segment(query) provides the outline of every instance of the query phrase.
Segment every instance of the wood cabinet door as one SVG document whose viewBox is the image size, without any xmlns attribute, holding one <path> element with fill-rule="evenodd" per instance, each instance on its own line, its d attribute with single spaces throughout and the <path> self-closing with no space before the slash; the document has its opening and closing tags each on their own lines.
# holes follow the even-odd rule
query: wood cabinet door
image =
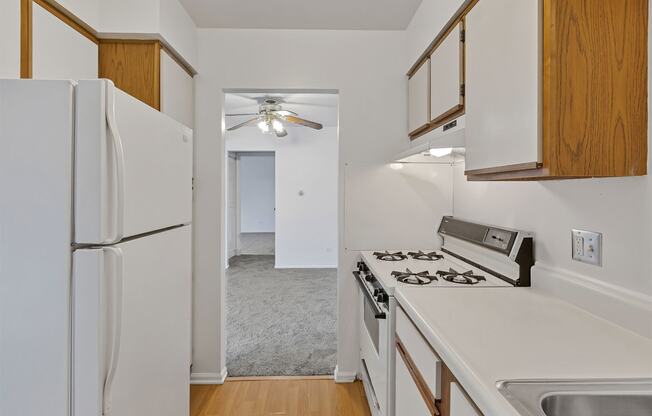
<svg viewBox="0 0 652 416">
<path fill-rule="evenodd" d="M 408 80 L 409 105 L 408 109 L 409 121 L 409 135 L 415 134 L 428 126 L 430 119 L 429 102 L 430 100 L 429 95 L 430 61 L 426 60 L 421 66 Z"/>
<path fill-rule="evenodd" d="M 401 354 L 397 350 L 396 357 L 396 361 L 395 376 L 396 380 L 395 403 L 395 415 L 424 416 L 433 416 L 423 398 Z"/>
<path fill-rule="evenodd" d="M 536 168 L 541 161 L 540 140 L 540 46 L 539 36 L 541 24 L 539 0 L 494 0 L 479 2 L 470 10 L 465 19 L 466 96 L 465 101 L 466 125 L 466 174 L 497 172 Z"/>
<path fill-rule="evenodd" d="M 463 23 L 461 23 L 453 29 L 432 54 L 430 58 L 431 75 L 430 100 L 430 118 L 432 122 L 436 122 L 444 120 L 452 114 L 463 108 L 464 100 L 462 93 L 463 75 L 463 44 L 461 41 L 461 35 L 463 28 Z"/>
</svg>

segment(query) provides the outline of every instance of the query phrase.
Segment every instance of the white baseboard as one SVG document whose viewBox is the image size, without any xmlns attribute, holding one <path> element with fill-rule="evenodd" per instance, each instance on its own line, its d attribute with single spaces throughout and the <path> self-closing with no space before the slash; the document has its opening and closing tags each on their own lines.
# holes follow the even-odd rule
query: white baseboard
<svg viewBox="0 0 652 416">
<path fill-rule="evenodd" d="M 338 367 L 336 366 L 334 373 L 334 378 L 336 383 L 350 383 L 354 382 L 357 378 L 357 371 L 340 371 Z"/>
<path fill-rule="evenodd" d="M 203 384 L 215 384 L 219 385 L 224 384 L 227 377 L 227 369 L 224 367 L 220 373 L 191 373 L 190 380 L 190 384 L 194 384 L 198 385 Z"/>
<path fill-rule="evenodd" d="M 533 288 L 559 298 L 575 305 L 593 314 L 646 337 L 652 338 L 652 296 L 639 293 L 587 276 L 537 263 L 533 269 Z"/>
</svg>

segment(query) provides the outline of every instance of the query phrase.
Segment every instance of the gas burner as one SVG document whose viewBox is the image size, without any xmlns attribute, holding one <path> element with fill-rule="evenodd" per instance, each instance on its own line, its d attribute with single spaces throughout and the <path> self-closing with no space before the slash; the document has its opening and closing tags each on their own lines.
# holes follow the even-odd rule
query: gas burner
<svg viewBox="0 0 652 416">
<path fill-rule="evenodd" d="M 433 281 L 439 280 L 436 276 L 431 276 L 428 271 L 417 273 L 413 273 L 410 269 L 406 268 L 405 271 L 406 272 L 394 271 L 390 274 L 396 278 L 398 282 L 410 284 L 415 285 L 425 285 L 429 284 Z"/>
<path fill-rule="evenodd" d="M 478 284 L 481 281 L 487 281 L 484 277 L 480 275 L 474 275 L 471 270 L 463 273 L 458 272 L 450 267 L 449 271 L 437 271 L 436 274 L 441 277 L 446 281 L 459 284 L 472 285 Z"/>
<path fill-rule="evenodd" d="M 408 252 L 408 257 L 409 255 L 412 259 L 426 261 L 436 261 L 442 259 L 443 259 L 443 255 L 439 254 L 435 252 L 425 253 L 423 251 L 419 250 L 418 252 Z"/>
<path fill-rule="evenodd" d="M 390 253 L 389 251 L 384 251 L 386 252 L 374 252 L 373 254 L 378 260 L 385 261 L 401 261 L 407 259 L 407 256 L 405 255 L 401 252 Z"/>
</svg>

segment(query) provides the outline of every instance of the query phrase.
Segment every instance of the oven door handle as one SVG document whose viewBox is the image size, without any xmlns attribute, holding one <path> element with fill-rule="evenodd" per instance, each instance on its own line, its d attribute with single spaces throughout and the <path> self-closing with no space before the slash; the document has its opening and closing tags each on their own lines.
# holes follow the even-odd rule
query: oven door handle
<svg viewBox="0 0 652 416">
<path fill-rule="evenodd" d="M 375 300 L 373 296 L 370 292 L 361 275 L 359 271 L 354 271 L 353 274 L 354 277 L 358 283 L 367 303 L 371 306 L 374 313 L 374 317 L 377 319 L 386 319 L 386 315 L 384 311 L 380 307 Z"/>
</svg>

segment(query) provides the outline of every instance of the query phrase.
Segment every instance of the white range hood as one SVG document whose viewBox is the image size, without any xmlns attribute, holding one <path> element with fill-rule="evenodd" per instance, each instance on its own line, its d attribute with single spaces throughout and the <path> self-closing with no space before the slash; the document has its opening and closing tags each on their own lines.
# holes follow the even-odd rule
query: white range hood
<svg viewBox="0 0 652 416">
<path fill-rule="evenodd" d="M 451 163 L 456 156 L 461 156 L 464 154 L 465 142 L 465 116 L 463 115 L 458 118 L 425 134 L 412 142 L 409 149 L 397 155 L 393 161 L 399 163 Z M 433 155 L 432 153 L 437 153 L 435 149 L 452 149 L 452 153 L 439 157 Z"/>
</svg>

